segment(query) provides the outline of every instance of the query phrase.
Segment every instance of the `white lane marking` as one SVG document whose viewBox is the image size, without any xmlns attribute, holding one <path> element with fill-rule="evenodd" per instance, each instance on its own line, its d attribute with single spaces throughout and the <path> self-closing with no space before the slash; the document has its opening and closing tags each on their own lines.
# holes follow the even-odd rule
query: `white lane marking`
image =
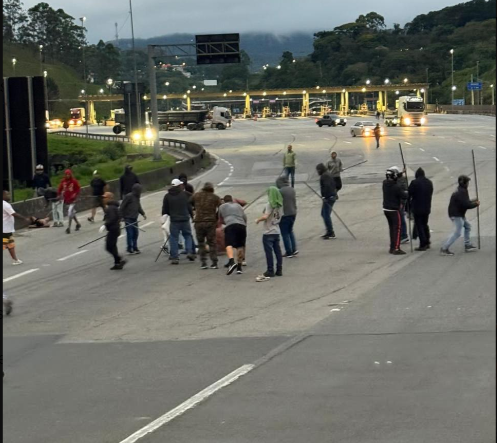
<svg viewBox="0 0 497 443">
<path fill-rule="evenodd" d="M 467 143 L 465 141 L 459 140 L 457 141 L 460 143 Z"/>
<path fill-rule="evenodd" d="M 433 157 L 433 159 L 437 160 L 435 161 L 440 161 L 437 157 Z"/>
<path fill-rule="evenodd" d="M 324 138 L 324 140 L 331 140 L 328 138 Z"/>
<path fill-rule="evenodd" d="M 389 137 L 390 140 L 397 140 L 395 138 Z"/>
<path fill-rule="evenodd" d="M 65 257 L 56 260 L 59 261 L 64 261 L 68 259 L 79 255 L 84 253 L 88 252 L 87 250 L 84 250 L 77 252 Z"/>
<path fill-rule="evenodd" d="M 426 151 L 422 148 L 418 148 L 423 152 L 424 152 Z"/>
<path fill-rule="evenodd" d="M 477 146 L 480 148 L 486 150 L 487 148 L 483 146 Z"/>
<path fill-rule="evenodd" d="M 412 144 L 406 141 L 405 140 L 405 144 L 409 145 L 413 145 Z"/>
<path fill-rule="evenodd" d="M 350 144 L 352 143 L 348 141 L 344 141 L 344 143 Z"/>
<path fill-rule="evenodd" d="M 39 271 L 39 268 L 34 268 L 20 273 L 7 278 L 3 279 L 3 283 L 13 280 L 26 275 L 30 274 L 34 272 Z"/>
<path fill-rule="evenodd" d="M 329 311 L 331 312 L 337 312 L 342 310 L 339 308 L 334 308 Z"/>
<path fill-rule="evenodd" d="M 491 135 L 489 136 L 495 138 L 497 136 L 493 135 Z"/>
<path fill-rule="evenodd" d="M 226 376 L 190 398 L 178 406 L 123 440 L 119 443 L 134 443 L 148 434 L 152 433 L 159 428 L 193 408 L 201 402 L 205 400 L 221 389 L 231 384 L 241 377 L 245 375 L 252 370 L 255 366 L 251 364 L 242 366 Z"/>
</svg>

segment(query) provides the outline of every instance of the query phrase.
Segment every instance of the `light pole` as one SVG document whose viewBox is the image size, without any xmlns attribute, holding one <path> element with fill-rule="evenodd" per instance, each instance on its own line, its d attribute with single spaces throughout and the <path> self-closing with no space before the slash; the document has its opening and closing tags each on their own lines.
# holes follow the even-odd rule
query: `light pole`
<svg viewBox="0 0 497 443">
<path fill-rule="evenodd" d="M 46 120 L 49 120 L 49 115 L 48 100 L 48 96 L 47 79 L 48 73 L 45 69 L 45 71 L 43 71 L 44 82 L 44 86 L 45 92 L 44 90 L 45 99 L 46 117 L 47 117 Z"/>
<path fill-rule="evenodd" d="M 453 110 L 454 103 L 453 105 L 454 97 L 454 93 L 455 89 L 454 84 L 454 49 L 452 49 L 450 50 L 451 58 L 451 75 L 452 89 L 451 87 L 452 93 L 451 98 L 452 102 L 451 109 Z"/>
<path fill-rule="evenodd" d="M 134 34 L 134 26 L 133 17 L 132 4 L 132 0 L 129 0 L 130 12 L 131 29 L 132 35 L 132 40 L 133 62 L 134 75 L 135 91 L 136 103 L 137 119 L 138 129 L 142 128 L 141 127 L 141 106 L 140 95 L 138 89 L 138 81 L 136 61 L 135 41 Z"/>
<path fill-rule="evenodd" d="M 12 61 L 14 77 L 16 76 L 16 65 L 17 61 L 16 58 L 13 58 Z"/>
<path fill-rule="evenodd" d="M 43 49 L 43 45 L 40 44 L 39 46 L 40 62 L 40 73 L 43 74 L 43 55 L 42 53 Z"/>
<path fill-rule="evenodd" d="M 494 91 L 494 84 L 491 84 L 490 86 L 491 90 L 492 106 L 496 105 L 495 104 Z"/>
<path fill-rule="evenodd" d="M 85 16 L 81 17 L 80 16 L 81 25 L 83 32 L 84 36 L 84 40 L 82 45 L 83 67 L 84 73 L 83 71 L 84 77 L 84 85 L 85 89 L 82 92 L 86 91 L 87 87 L 86 66 L 85 56 L 86 34 L 84 26 L 84 22 L 86 21 L 86 17 Z M 85 123 L 84 121 L 86 128 L 86 136 L 88 139 L 88 124 L 89 120 L 88 109 L 88 103 L 86 97 L 86 92 L 85 94 Z"/>
<path fill-rule="evenodd" d="M 111 94 L 111 89 L 113 84 L 113 80 L 114 79 L 110 78 L 106 80 L 106 84 L 109 92 L 109 97 Z M 109 119 L 112 119 L 112 100 L 110 100 L 110 112 Z"/>
</svg>

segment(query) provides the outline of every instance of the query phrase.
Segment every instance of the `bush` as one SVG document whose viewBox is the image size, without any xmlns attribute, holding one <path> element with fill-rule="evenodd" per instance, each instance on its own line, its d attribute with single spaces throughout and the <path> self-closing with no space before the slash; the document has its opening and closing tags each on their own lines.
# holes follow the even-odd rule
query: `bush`
<svg viewBox="0 0 497 443">
<path fill-rule="evenodd" d="M 126 155 L 126 151 L 124 143 L 120 142 L 115 142 L 107 144 L 103 149 L 102 152 L 109 160 L 113 161 L 118 159 Z"/>
</svg>

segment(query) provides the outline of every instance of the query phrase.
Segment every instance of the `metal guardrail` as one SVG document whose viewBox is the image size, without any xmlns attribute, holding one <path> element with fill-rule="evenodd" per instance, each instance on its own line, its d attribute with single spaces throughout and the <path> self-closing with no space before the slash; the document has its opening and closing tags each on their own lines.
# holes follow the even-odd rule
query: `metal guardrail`
<svg viewBox="0 0 497 443">
<path fill-rule="evenodd" d="M 153 146 L 153 142 L 147 141 L 143 141 L 137 142 L 130 137 L 126 136 L 115 135 L 93 134 L 80 133 L 68 131 L 57 131 L 49 133 L 51 134 L 69 137 L 84 138 L 92 140 L 109 141 L 128 143 L 135 144 L 141 146 Z M 197 154 L 199 150 L 193 148 L 200 145 L 175 139 L 163 138 L 159 138 L 159 145 L 162 147 L 177 148 L 191 151 Z"/>
</svg>

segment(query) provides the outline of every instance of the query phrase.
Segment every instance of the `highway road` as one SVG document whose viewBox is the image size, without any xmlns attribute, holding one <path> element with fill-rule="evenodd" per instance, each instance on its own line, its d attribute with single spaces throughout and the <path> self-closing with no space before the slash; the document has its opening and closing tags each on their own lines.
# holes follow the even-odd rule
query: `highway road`
<svg viewBox="0 0 497 443">
<path fill-rule="evenodd" d="M 14 314 L 4 318 L 4 439 L 10 443 L 133 443 L 229 443 L 261 442 L 416 443 L 489 443 L 495 441 L 495 159 L 495 119 L 483 116 L 430 115 L 427 127 L 389 128 L 377 151 L 373 139 L 351 138 L 350 127 L 318 128 L 312 119 L 238 121 L 227 131 L 176 131 L 161 135 L 196 142 L 218 157 L 216 165 L 191 181 L 197 187 L 210 180 L 220 195 L 230 194 L 254 203 L 248 210 L 249 234 L 245 274 L 226 276 L 224 270 L 203 270 L 184 259 L 174 268 L 163 255 L 155 262 L 161 246 L 160 213 L 164 191 L 146 193 L 141 201 L 148 216 L 138 242 L 143 254 L 131 257 L 123 272 L 109 272 L 112 261 L 99 242 L 77 249 L 99 235 L 101 213 L 93 225 L 84 220 L 82 231 L 68 235 L 58 227 L 17 233 L 17 251 L 24 264 L 13 268 L 4 252 L 3 276 L 5 292 L 15 301 Z M 433 248 L 426 252 L 414 252 L 400 257 L 389 255 L 387 225 L 382 209 L 381 186 L 386 168 L 401 164 L 398 143 L 402 144 L 410 178 L 421 165 L 436 187 L 430 224 Z M 296 187 L 299 211 L 295 228 L 300 255 L 284 262 L 283 277 L 257 284 L 255 277 L 265 269 L 260 227 L 253 222 L 265 205 L 261 194 L 282 171 L 282 155 L 288 142 L 293 144 L 298 160 Z M 452 230 L 446 207 L 460 174 L 472 175 L 471 149 L 475 149 L 481 205 L 480 216 L 482 250 L 465 255 L 461 239 L 453 248 L 455 257 L 440 257 L 437 248 Z M 324 241 L 319 199 L 303 183 L 318 187 L 315 164 L 326 160 L 334 149 L 346 167 L 364 160 L 368 162 L 343 173 L 344 187 L 334 208 L 349 230 L 335 217 L 336 240 Z M 476 235 L 476 210 L 467 213 Z M 111 128 L 90 128 L 107 133 Z M 124 237 L 118 245 L 124 251 Z"/>
</svg>

